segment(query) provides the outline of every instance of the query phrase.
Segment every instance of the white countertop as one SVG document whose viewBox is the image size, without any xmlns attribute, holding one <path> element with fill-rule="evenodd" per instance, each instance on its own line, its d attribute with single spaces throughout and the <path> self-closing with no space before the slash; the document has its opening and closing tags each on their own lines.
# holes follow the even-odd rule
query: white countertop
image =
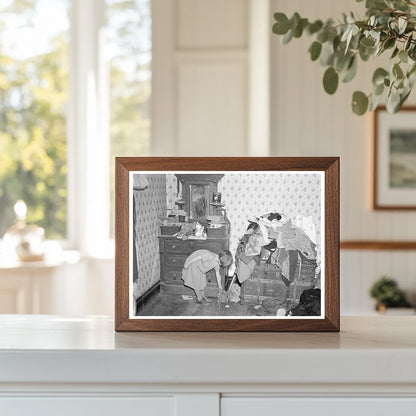
<svg viewBox="0 0 416 416">
<path fill-rule="evenodd" d="M 333 333 L 115 333 L 112 319 L 105 317 L 67 318 L 55 316 L 34 316 L 4 315 L 0 318 L 0 383 L 131 383 L 153 385 L 237 384 L 242 383 L 263 384 L 318 383 L 322 384 L 341 383 L 407 383 L 416 386 L 416 316 L 391 316 L 345 317 L 341 319 L 341 333 Z"/>
</svg>

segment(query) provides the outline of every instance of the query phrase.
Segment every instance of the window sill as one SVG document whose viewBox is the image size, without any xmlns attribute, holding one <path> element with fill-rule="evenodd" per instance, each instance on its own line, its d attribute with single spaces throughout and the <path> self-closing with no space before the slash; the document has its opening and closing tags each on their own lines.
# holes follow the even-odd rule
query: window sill
<svg viewBox="0 0 416 416">
<path fill-rule="evenodd" d="M 81 258 L 79 251 L 73 250 L 62 250 L 59 254 L 53 255 L 46 255 L 44 259 L 40 261 L 21 261 L 8 255 L 0 255 L 0 270 L 32 270 L 47 269 L 59 267 L 63 265 L 72 264 L 76 264 L 80 262 Z"/>
</svg>

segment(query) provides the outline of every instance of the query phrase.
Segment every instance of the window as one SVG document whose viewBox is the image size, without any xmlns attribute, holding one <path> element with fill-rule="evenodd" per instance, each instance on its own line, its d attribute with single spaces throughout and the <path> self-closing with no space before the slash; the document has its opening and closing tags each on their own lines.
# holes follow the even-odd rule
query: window
<svg viewBox="0 0 416 416">
<path fill-rule="evenodd" d="M 0 238 L 13 221 L 13 206 L 17 199 L 23 199 L 28 205 L 28 222 L 37 224 L 45 228 L 47 238 L 67 240 L 75 247 L 91 254 L 91 249 L 114 235 L 114 156 L 147 155 L 149 151 L 150 133 L 151 61 L 151 0 L 2 0 L 0 7 Z"/>
<path fill-rule="evenodd" d="M 45 228 L 47 238 L 66 238 L 67 212 L 67 189 L 66 185 L 67 165 L 66 147 L 67 143 L 66 128 L 66 113 L 68 97 L 68 77 L 69 15 L 70 5 L 68 0 L 35 0 L 31 1 L 3 0 L 0 9 L 0 236 L 2 236 L 14 220 L 13 206 L 17 199 L 24 199 L 28 206 L 28 222 L 35 223 Z M 50 19 L 52 13 L 54 18 Z"/>
<path fill-rule="evenodd" d="M 107 44 L 110 88 L 109 92 L 110 100 L 110 144 L 109 148 L 110 158 L 110 205 L 111 209 L 110 222 L 110 235 L 114 236 L 114 156 L 141 156 L 149 154 L 150 124 L 151 70 L 151 7 L 150 0 L 107 0 L 106 14 Z"/>
</svg>

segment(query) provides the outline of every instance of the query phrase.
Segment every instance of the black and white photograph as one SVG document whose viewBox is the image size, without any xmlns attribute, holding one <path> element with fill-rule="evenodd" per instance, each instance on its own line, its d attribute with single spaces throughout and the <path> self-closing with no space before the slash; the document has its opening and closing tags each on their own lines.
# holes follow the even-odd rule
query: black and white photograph
<svg viewBox="0 0 416 416">
<path fill-rule="evenodd" d="M 237 317 L 251 319 L 320 318 L 324 317 L 324 284 L 325 274 L 324 255 L 324 173 L 317 171 L 247 172 L 141 172 L 130 172 L 130 318 L 233 318 Z"/>
</svg>

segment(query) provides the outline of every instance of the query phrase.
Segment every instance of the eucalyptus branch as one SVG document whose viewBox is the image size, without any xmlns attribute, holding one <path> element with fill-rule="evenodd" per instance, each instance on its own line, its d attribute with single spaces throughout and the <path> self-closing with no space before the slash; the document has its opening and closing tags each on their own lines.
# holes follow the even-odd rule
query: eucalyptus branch
<svg viewBox="0 0 416 416">
<path fill-rule="evenodd" d="M 372 91 L 369 95 L 357 90 L 353 93 L 352 108 L 356 114 L 361 115 L 376 108 L 387 91 L 386 99 L 387 109 L 391 112 L 398 112 L 414 87 L 416 75 L 416 19 L 416 2 L 409 0 L 366 0 L 366 19 L 356 19 L 353 14 L 347 15 L 335 25 L 333 19 L 328 19 L 325 23 L 320 20 L 312 22 L 296 13 L 290 19 L 283 13 L 275 13 L 274 17 L 276 22 L 273 26 L 273 32 L 278 35 L 283 35 L 283 44 L 289 43 L 293 38 L 298 38 L 307 33 L 315 38 L 309 49 L 310 56 L 313 61 L 319 60 L 320 64 L 326 68 L 323 79 L 324 90 L 329 94 L 334 94 L 338 87 L 339 81 L 349 82 L 356 76 L 358 59 L 365 62 L 391 50 L 391 66 L 387 68 L 377 68 L 373 75 L 372 86 Z M 364 0 L 355 0 L 359 3 Z"/>
</svg>

